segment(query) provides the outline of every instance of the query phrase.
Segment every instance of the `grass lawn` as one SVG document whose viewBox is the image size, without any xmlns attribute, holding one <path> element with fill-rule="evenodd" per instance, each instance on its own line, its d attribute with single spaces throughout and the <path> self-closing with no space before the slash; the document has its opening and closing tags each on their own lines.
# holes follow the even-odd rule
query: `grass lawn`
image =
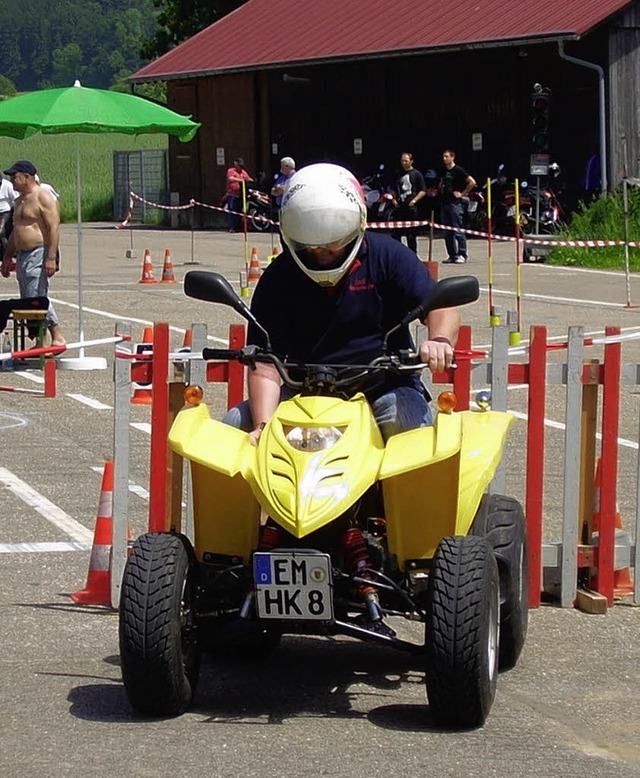
<svg viewBox="0 0 640 778">
<path fill-rule="evenodd" d="M 5 138 L 0 139 L 2 153 L 0 170 L 6 169 L 17 159 L 29 159 L 38 170 L 41 180 L 52 185 L 61 195 L 60 203 L 63 222 L 73 222 L 76 218 L 76 203 L 77 155 L 79 149 L 82 187 L 82 221 L 94 221 L 111 220 L 113 216 L 113 151 L 127 151 L 145 149 L 166 149 L 168 144 L 168 137 L 162 134 L 133 136 L 118 133 L 96 134 L 74 134 L 48 135 L 36 134 L 24 140 Z"/>
</svg>

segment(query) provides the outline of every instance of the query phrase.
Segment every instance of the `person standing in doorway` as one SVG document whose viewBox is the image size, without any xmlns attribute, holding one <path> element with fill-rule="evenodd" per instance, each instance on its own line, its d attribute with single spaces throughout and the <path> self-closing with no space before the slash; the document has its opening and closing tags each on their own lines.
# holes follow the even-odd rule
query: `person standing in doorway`
<svg viewBox="0 0 640 778">
<path fill-rule="evenodd" d="M 413 155 L 409 152 L 402 152 L 400 160 L 402 169 L 396 180 L 393 204 L 395 209 L 394 220 L 401 221 L 417 221 L 418 217 L 417 203 L 426 195 L 426 187 L 422 173 L 413 167 Z M 406 235 L 407 247 L 417 254 L 417 227 L 394 229 L 391 236 L 401 242 L 402 235 Z"/>
<path fill-rule="evenodd" d="M 228 210 L 228 228 L 229 232 L 236 232 L 240 230 L 242 225 L 241 217 L 239 214 L 242 210 L 242 182 L 250 181 L 253 179 L 244 167 L 244 160 L 240 157 L 234 158 L 233 165 L 226 171 L 226 191 L 225 200 Z"/>
<path fill-rule="evenodd" d="M 463 198 L 467 197 L 476 185 L 475 179 L 464 169 L 455 163 L 455 151 L 448 149 L 443 152 L 443 161 L 445 169 L 440 185 L 442 201 L 441 212 L 441 221 L 443 225 L 453 228 L 445 231 L 445 242 L 448 256 L 445 262 L 452 263 L 465 263 L 468 259 L 467 243 L 465 234 L 459 231 L 463 224 L 465 202 Z"/>
<path fill-rule="evenodd" d="M 57 200 L 44 190 L 36 180 L 37 170 L 31 162 L 22 159 L 5 171 L 19 195 L 15 202 L 13 215 L 14 225 L 2 261 L 0 272 L 3 277 L 9 278 L 12 259 L 16 257 L 16 272 L 21 298 L 48 297 L 50 278 L 56 273 L 56 258 L 59 246 L 60 226 L 59 206 Z M 51 335 L 51 345 L 62 346 L 66 343 L 61 331 L 55 310 L 50 303 L 45 321 Z"/>
</svg>

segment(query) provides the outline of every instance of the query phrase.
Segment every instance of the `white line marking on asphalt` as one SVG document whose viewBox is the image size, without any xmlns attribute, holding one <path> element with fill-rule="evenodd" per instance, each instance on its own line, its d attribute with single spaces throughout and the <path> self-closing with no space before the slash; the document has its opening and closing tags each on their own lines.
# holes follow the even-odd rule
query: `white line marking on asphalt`
<svg viewBox="0 0 640 778">
<path fill-rule="evenodd" d="M 23 481 L 5 468 L 0 467 L 0 481 L 15 495 L 28 505 L 33 508 L 43 517 L 78 542 L 85 544 L 93 542 L 93 533 Z"/>
<path fill-rule="evenodd" d="M 147 434 L 151 434 L 151 423 L 131 423 L 130 426 L 138 430 Z"/>
<path fill-rule="evenodd" d="M 0 411 L 0 430 L 3 430 L 27 426 L 29 422 L 24 418 L 8 412 Z"/>
<path fill-rule="evenodd" d="M 129 480 L 128 484 L 128 488 L 130 492 L 138 496 L 144 500 L 149 501 L 149 494 L 148 490 L 130 480 Z M 96 472 L 101 474 L 105 471 L 103 466 L 92 466 L 91 469 Z"/>
<path fill-rule="evenodd" d="M 112 406 L 103 403 L 93 398 L 91 398 L 81 394 L 67 393 L 66 397 L 67 396 L 80 402 L 94 409 L 99 410 L 112 410 Z"/>
<path fill-rule="evenodd" d="M 145 320 L 108 312 L 102 310 L 85 307 L 83 305 L 83 312 L 93 314 L 116 321 L 124 321 L 145 326 L 153 326 L 154 322 L 149 320 Z M 77 310 L 79 305 L 56 298 L 50 297 L 49 299 L 57 305 L 66 306 Z M 212 335 L 208 335 L 208 340 L 223 344 L 228 344 L 228 338 L 220 338 Z M 184 335 L 186 331 L 184 328 L 170 326 L 169 330 Z"/>
<path fill-rule="evenodd" d="M 27 371 L 19 370 L 20 371 L 15 371 L 15 375 L 18 375 L 31 381 L 35 383 L 42 384 L 44 383 L 44 379 L 42 376 L 31 373 Z"/>
<path fill-rule="evenodd" d="M 568 303 L 573 305 L 596 306 L 600 308 L 624 308 L 627 306 L 623 303 L 594 300 L 590 300 L 583 298 L 574 298 L 528 293 L 522 293 L 521 297 L 524 299 L 536 300 L 545 302 Z M 514 297 L 515 293 L 513 291 L 494 289 L 492 293 L 503 296 Z"/>
<path fill-rule="evenodd" d="M 86 551 L 91 550 L 92 546 L 86 543 L 72 542 L 36 542 L 28 543 L 18 543 L 0 544 L 0 554 L 5 553 L 53 553 L 71 551 Z"/>
</svg>

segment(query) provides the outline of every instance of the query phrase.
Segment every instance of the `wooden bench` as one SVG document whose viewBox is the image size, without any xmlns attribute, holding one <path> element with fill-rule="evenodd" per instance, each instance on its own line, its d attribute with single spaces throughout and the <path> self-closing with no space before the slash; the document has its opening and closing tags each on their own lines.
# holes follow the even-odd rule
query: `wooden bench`
<svg viewBox="0 0 640 778">
<path fill-rule="evenodd" d="M 14 351 L 22 351 L 26 350 L 26 340 L 29 324 L 37 324 L 36 345 L 41 349 L 44 345 L 44 339 L 46 331 L 45 320 L 48 310 L 28 309 L 24 310 L 14 309 L 11 314 L 13 321 L 13 345 Z M 44 357 L 40 355 L 39 360 L 42 368 L 44 361 Z"/>
</svg>

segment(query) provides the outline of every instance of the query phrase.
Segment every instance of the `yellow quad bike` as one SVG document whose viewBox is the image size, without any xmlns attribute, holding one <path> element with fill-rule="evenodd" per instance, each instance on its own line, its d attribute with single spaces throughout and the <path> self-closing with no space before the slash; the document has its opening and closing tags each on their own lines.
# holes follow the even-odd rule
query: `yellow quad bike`
<svg viewBox="0 0 640 778">
<path fill-rule="evenodd" d="M 120 610 L 120 649 L 124 683 L 130 703 L 141 714 L 155 716 L 179 715 L 190 705 L 197 682 L 202 650 L 262 653 L 276 646 L 282 634 L 344 635 L 412 652 L 425 675 L 430 710 L 435 724 L 456 729 L 482 726 L 494 700 L 498 669 L 514 666 L 523 647 L 527 626 L 526 526 L 520 504 L 512 498 L 485 493 L 499 462 L 511 417 L 501 412 L 438 412 L 434 426 L 411 430 L 383 440 L 360 386 L 373 373 L 419 369 L 416 354 L 382 354 L 369 365 L 288 365 L 269 350 L 250 346 L 237 350 L 204 349 L 204 359 L 236 359 L 250 368 L 260 361 L 274 364 L 294 396 L 282 401 L 254 447 L 245 432 L 212 419 L 204 402 L 181 410 L 170 429 L 169 446 L 191 463 L 195 543 L 180 533 L 147 533 L 135 541 L 124 572 Z M 422 305 L 407 314 L 400 327 L 432 310 L 471 302 L 478 298 L 478 281 L 472 276 L 443 279 Z M 256 320 L 222 275 L 195 271 L 185 277 L 185 292 L 193 297 L 229 305 L 251 322 Z M 424 641 L 400 640 L 392 626 L 395 616 L 424 623 Z"/>
</svg>

